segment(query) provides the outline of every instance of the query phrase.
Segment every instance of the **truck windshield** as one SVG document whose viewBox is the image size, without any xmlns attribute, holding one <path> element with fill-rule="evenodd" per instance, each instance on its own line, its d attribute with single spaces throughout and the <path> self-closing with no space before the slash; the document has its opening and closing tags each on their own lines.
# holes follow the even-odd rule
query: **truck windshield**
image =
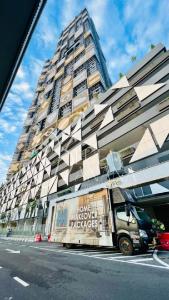
<svg viewBox="0 0 169 300">
<path fill-rule="evenodd" d="M 143 220 L 143 221 L 148 223 L 152 223 L 152 221 L 148 214 L 142 209 L 138 207 L 135 207 L 136 209 L 137 214 L 139 218 L 139 219 Z"/>
</svg>

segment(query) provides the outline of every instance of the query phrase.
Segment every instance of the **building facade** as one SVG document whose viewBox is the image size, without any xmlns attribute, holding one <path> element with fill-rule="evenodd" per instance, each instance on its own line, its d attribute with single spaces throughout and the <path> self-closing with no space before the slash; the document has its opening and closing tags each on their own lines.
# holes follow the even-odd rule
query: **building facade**
<svg viewBox="0 0 169 300">
<path fill-rule="evenodd" d="M 89 15 L 86 9 L 79 14 L 62 33 L 59 39 L 56 51 L 52 59 L 46 62 L 39 79 L 34 99 L 28 113 L 24 126 L 22 135 L 20 136 L 9 172 L 11 174 L 20 168 L 30 157 L 33 151 L 36 151 L 41 143 L 51 132 L 55 128 L 63 129 L 65 125 L 69 124 L 88 108 L 98 98 L 100 93 L 104 92 L 107 88 L 111 86 L 111 82 L 107 70 L 104 56 L 99 43 L 99 38 L 92 20 Z"/>
<path fill-rule="evenodd" d="M 70 192 L 73 197 L 94 191 L 96 186 L 102 188 L 106 186 L 129 188 L 140 204 L 147 208 L 152 215 L 163 220 L 167 229 L 169 225 L 167 210 L 169 202 L 169 143 L 168 139 L 169 131 L 169 53 L 163 45 L 159 44 L 125 75 L 116 83 L 109 88 L 110 82 L 106 69 L 103 55 L 98 44 L 97 34 L 86 10 L 84 10 L 69 26 L 61 35 L 57 51 L 53 59 L 47 62 L 40 77 L 35 98 L 29 111 L 25 126 L 30 129 L 21 136 L 18 145 L 23 147 L 19 153 L 24 153 L 21 161 L 15 155 L 12 164 L 16 165 L 22 163 L 19 170 L 15 169 L 15 172 L 1 189 L 0 203 L 1 213 L 1 224 L 9 223 L 15 226 L 26 224 L 35 228 L 39 224 L 44 224 L 46 233 L 50 232 L 51 220 L 53 216 L 53 207 L 56 202 L 70 197 Z M 73 49 L 69 57 L 65 58 L 61 54 L 72 26 L 79 21 L 84 30 L 85 20 L 89 22 L 88 32 L 83 33 L 83 39 L 91 35 L 92 42 Z M 73 59 L 73 74 L 65 71 Z M 80 51 L 78 56 L 85 51 L 83 56 L 76 61 L 76 51 Z M 93 56 L 97 64 L 91 63 L 91 55 L 95 52 Z M 80 73 L 74 76 L 79 68 Z M 10 173 L 14 172 L 11 165 Z M 91 64 L 93 72 L 89 71 Z M 29 140 L 25 137 L 28 132 Z M 92 93 L 97 86 L 96 93 Z M 62 80 L 58 83 L 59 77 Z M 81 47 L 86 49 L 81 51 Z M 76 24 L 78 33 L 79 28 Z M 80 59 L 81 63 L 77 64 Z"/>
</svg>

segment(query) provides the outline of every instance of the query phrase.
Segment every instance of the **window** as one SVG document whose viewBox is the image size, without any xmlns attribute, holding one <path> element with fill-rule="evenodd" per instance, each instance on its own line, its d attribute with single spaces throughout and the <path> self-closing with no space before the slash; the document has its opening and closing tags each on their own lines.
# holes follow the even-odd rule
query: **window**
<svg viewBox="0 0 169 300">
<path fill-rule="evenodd" d="M 73 92 L 75 98 L 75 96 L 76 96 L 82 92 L 87 88 L 87 84 L 86 80 L 84 81 L 78 85 L 74 88 L 74 94 Z"/>
<path fill-rule="evenodd" d="M 76 24 L 76 30 L 78 30 L 82 24 L 82 23 L 81 19 L 79 19 Z"/>
<path fill-rule="evenodd" d="M 75 62 L 76 62 L 81 58 L 84 56 L 85 52 L 83 50 L 80 54 L 75 57 Z"/>
<path fill-rule="evenodd" d="M 74 37 L 71 37 L 68 42 L 68 46 L 69 48 L 73 45 L 74 41 Z"/>
<path fill-rule="evenodd" d="M 67 57 L 68 57 L 72 54 L 73 50 L 73 47 L 67 51 Z"/>
<path fill-rule="evenodd" d="M 59 117 L 63 117 L 69 114 L 70 112 L 71 114 L 72 109 L 72 105 L 70 101 L 69 103 L 67 103 L 63 106 L 60 108 L 59 113 Z"/>
<path fill-rule="evenodd" d="M 25 127 L 25 133 L 28 133 L 30 128 L 30 126 L 26 126 L 28 127 Z"/>
<path fill-rule="evenodd" d="M 89 75 L 90 75 L 95 72 L 98 68 L 98 63 L 96 58 L 94 57 L 92 57 L 87 63 L 88 76 Z"/>
<path fill-rule="evenodd" d="M 50 91 L 45 94 L 44 93 L 44 98 L 47 99 L 49 98 L 52 92 L 52 90 L 50 90 Z"/>
<path fill-rule="evenodd" d="M 69 35 L 72 35 L 75 31 L 75 27 L 73 27 L 75 26 L 71 27 L 69 31 Z"/>
<path fill-rule="evenodd" d="M 38 99 L 38 97 L 36 97 L 35 100 L 34 100 L 32 105 L 37 105 Z"/>
<path fill-rule="evenodd" d="M 66 50 L 66 48 L 65 48 L 61 51 L 60 58 L 61 59 L 65 56 Z"/>
<path fill-rule="evenodd" d="M 23 152 L 24 153 L 22 150 L 20 153 L 19 151 L 18 157 L 18 161 L 21 161 L 23 156 Z"/>
<path fill-rule="evenodd" d="M 42 131 L 45 127 L 45 123 L 46 119 L 44 119 L 40 122 L 40 126 L 39 130 Z"/>
<path fill-rule="evenodd" d="M 78 76 L 86 67 L 85 63 L 84 65 L 83 63 L 81 66 L 74 71 L 74 77 Z"/>
<path fill-rule="evenodd" d="M 90 45 L 92 42 L 93 44 L 93 39 L 91 35 L 89 35 L 85 40 L 85 45 L 86 47 Z"/>
<path fill-rule="evenodd" d="M 62 44 L 63 46 L 65 44 L 67 39 L 65 39 L 67 38 L 63 39 Z"/>
<path fill-rule="evenodd" d="M 92 86 L 89 90 L 89 98 L 90 100 L 95 96 L 102 92 L 103 92 L 103 88 L 101 84 L 102 83 L 97 83 L 96 85 Z"/>
<path fill-rule="evenodd" d="M 127 216 L 126 213 L 124 205 L 123 207 L 120 207 L 116 209 L 117 218 L 121 220 L 126 222 L 130 221 L 131 223 L 132 216 L 130 212 L 130 217 Z"/>
<path fill-rule="evenodd" d="M 34 116 L 35 112 L 30 112 L 29 114 L 29 118 L 32 118 Z"/>
<path fill-rule="evenodd" d="M 69 75 L 72 75 L 73 71 L 73 62 L 70 62 L 65 68 L 65 77 Z"/>
<path fill-rule="evenodd" d="M 89 26 L 89 20 L 86 20 L 84 23 L 84 29 L 86 33 L 88 31 L 90 27 Z"/>
<path fill-rule="evenodd" d="M 61 78 L 59 79 L 55 82 L 53 93 L 53 95 L 50 107 L 49 113 L 51 113 L 56 110 L 58 109 L 59 105 L 60 92 L 62 79 Z"/>
</svg>

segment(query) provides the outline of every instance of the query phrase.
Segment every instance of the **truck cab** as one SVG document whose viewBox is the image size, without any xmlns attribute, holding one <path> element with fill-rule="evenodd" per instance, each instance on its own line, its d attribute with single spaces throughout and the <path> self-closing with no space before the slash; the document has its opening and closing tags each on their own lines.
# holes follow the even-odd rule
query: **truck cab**
<svg viewBox="0 0 169 300">
<path fill-rule="evenodd" d="M 118 189 L 113 191 L 113 205 L 114 207 L 112 211 L 114 220 L 115 230 L 113 236 L 114 241 L 124 255 L 132 255 L 136 249 L 145 252 L 148 250 L 149 245 L 153 243 L 153 239 L 156 235 L 156 232 L 154 231 L 153 226 L 151 219 L 145 211 L 141 207 L 137 206 L 136 202 L 131 195 L 126 189 L 122 189 L 118 188 Z"/>
</svg>

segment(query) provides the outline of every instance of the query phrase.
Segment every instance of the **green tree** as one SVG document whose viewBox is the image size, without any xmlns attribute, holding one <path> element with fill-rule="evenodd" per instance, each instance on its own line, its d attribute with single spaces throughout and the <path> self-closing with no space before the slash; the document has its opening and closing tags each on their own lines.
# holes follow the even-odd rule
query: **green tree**
<svg viewBox="0 0 169 300">
<path fill-rule="evenodd" d="M 155 45 L 153 44 L 150 45 L 151 50 L 155 48 Z"/>
<path fill-rule="evenodd" d="M 136 59 L 136 56 L 132 56 L 131 59 L 132 62 L 136 61 L 137 57 Z"/>
<path fill-rule="evenodd" d="M 124 76 L 123 73 L 119 73 L 119 77 L 120 79 Z"/>
</svg>

